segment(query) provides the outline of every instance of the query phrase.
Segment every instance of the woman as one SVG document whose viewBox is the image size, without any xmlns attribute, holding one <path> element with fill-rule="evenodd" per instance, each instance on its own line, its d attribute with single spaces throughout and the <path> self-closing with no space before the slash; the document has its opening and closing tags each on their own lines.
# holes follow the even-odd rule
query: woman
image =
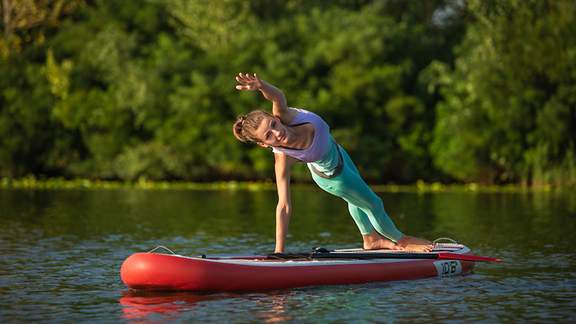
<svg viewBox="0 0 576 324">
<path fill-rule="evenodd" d="M 259 110 L 253 111 L 238 118 L 233 127 L 234 135 L 241 141 L 255 143 L 266 148 L 272 148 L 275 159 L 275 171 L 278 196 L 278 202 L 276 210 L 276 238 L 275 253 L 283 253 L 291 212 L 290 183 L 291 166 L 297 162 L 305 162 L 310 170 L 314 181 L 324 190 L 343 199 L 348 203 L 349 211 L 363 236 L 363 249 L 384 249 L 418 251 L 431 251 L 432 245 L 429 241 L 405 235 L 398 230 L 385 211 L 382 201 L 363 180 L 346 151 L 334 141 L 330 134 L 328 125 L 316 114 L 302 109 L 289 108 L 284 95 L 279 89 L 253 75 L 239 73 L 236 79 L 238 83 L 235 89 L 252 91 L 259 90 L 266 99 L 273 103 L 272 114 Z"/>
</svg>

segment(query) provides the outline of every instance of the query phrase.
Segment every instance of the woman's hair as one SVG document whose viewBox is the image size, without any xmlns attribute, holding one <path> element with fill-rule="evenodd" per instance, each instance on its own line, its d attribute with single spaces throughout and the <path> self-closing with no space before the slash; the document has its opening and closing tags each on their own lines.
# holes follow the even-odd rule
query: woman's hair
<svg viewBox="0 0 576 324">
<path fill-rule="evenodd" d="M 233 132 L 235 137 L 239 140 L 243 142 L 251 142 L 256 143 L 261 142 L 254 135 L 255 130 L 257 129 L 261 122 L 265 117 L 274 117 L 270 113 L 260 110 L 255 110 L 247 114 L 239 116 L 233 125 Z"/>
</svg>

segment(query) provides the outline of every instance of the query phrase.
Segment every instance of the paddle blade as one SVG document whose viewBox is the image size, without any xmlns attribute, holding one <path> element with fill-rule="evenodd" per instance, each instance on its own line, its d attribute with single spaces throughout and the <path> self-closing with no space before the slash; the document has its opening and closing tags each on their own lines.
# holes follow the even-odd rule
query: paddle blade
<svg viewBox="0 0 576 324">
<path fill-rule="evenodd" d="M 498 258 L 496 258 L 481 256 L 464 254 L 448 253 L 438 253 L 438 259 L 460 260 L 463 261 L 484 262 L 502 262 L 502 260 Z"/>
</svg>

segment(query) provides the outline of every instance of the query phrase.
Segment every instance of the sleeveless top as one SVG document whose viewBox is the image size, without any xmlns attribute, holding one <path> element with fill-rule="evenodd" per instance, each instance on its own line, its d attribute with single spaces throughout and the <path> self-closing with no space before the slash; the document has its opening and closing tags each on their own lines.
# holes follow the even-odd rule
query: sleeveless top
<svg viewBox="0 0 576 324">
<path fill-rule="evenodd" d="M 293 149 L 281 147 L 273 147 L 273 153 L 283 153 L 296 159 L 307 163 L 315 169 L 327 175 L 331 175 L 337 168 L 341 159 L 339 153 L 337 145 L 330 133 L 330 129 L 327 123 L 321 117 L 314 113 L 303 109 L 289 108 L 296 110 L 297 114 L 288 126 L 292 126 L 301 124 L 310 123 L 314 128 L 314 137 L 312 142 L 308 148 L 304 149 Z"/>
</svg>

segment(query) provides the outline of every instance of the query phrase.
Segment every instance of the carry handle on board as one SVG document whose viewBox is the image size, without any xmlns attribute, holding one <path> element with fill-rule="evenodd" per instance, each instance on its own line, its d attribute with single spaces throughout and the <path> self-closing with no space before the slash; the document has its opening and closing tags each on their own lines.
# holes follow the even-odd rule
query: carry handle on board
<svg viewBox="0 0 576 324">
<path fill-rule="evenodd" d="M 297 253 L 293 254 L 277 253 L 267 255 L 266 259 L 278 259 L 282 260 L 299 259 L 362 259 L 366 260 L 371 259 L 427 259 L 450 260 L 454 260 L 478 262 L 502 262 L 502 260 L 498 258 L 489 257 L 465 254 L 452 253 L 448 252 L 432 253 L 403 253 L 399 252 L 383 253 L 376 252 L 370 253 L 350 253 L 328 252 L 313 252 L 311 253 Z"/>
</svg>

